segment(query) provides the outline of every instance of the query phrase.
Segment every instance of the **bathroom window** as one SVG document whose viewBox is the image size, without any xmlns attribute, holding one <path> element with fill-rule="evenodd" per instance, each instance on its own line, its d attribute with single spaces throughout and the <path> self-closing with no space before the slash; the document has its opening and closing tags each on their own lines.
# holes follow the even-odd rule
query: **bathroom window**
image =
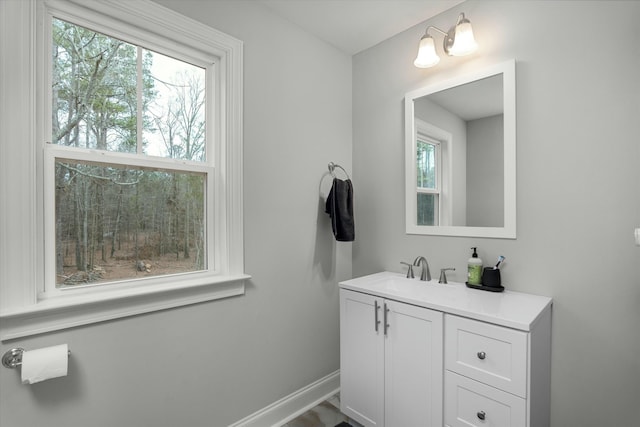
<svg viewBox="0 0 640 427">
<path fill-rule="evenodd" d="M 36 195 L 24 223 L 36 225 L 31 240 L 16 249 L 35 254 L 32 274 L 27 275 L 32 288 L 27 291 L 13 280 L 0 288 L 6 302 L 2 307 L 2 339 L 241 294 L 244 290 L 243 251 L 242 242 L 242 42 L 151 2 L 83 2 L 37 0 L 26 4 L 4 5 L 17 19 L 3 19 L 2 37 L 23 33 L 33 54 L 24 56 L 24 63 L 15 63 L 15 70 L 32 68 L 33 81 L 24 76 L 24 87 L 35 84 L 32 101 L 25 103 L 23 130 L 37 123 L 35 132 L 17 131 L 6 140 L 32 140 L 35 164 L 26 166 L 21 191 L 9 194 L 7 202 L 20 202 L 17 195 L 22 192 Z M 24 278 L 25 273 L 7 264 L 5 278 Z M 60 308 L 87 306 L 61 314 Z M 36 180 L 26 172 L 36 170 Z"/>
<path fill-rule="evenodd" d="M 417 180 L 416 184 L 417 192 L 417 225 L 439 225 L 439 210 L 441 176 L 441 155 L 440 142 L 428 136 L 418 132 L 416 143 L 416 176 Z"/>
<path fill-rule="evenodd" d="M 207 87 L 213 73 L 212 64 L 193 65 L 195 58 L 177 59 L 54 17 L 51 21 L 51 115 L 50 141 L 45 148 L 45 197 L 55 205 L 45 205 L 46 238 L 54 241 L 46 247 L 55 253 L 55 270 L 48 270 L 46 280 L 57 288 L 73 288 L 143 279 L 166 275 L 202 272 L 216 268 L 209 242 L 216 238 L 210 233 L 212 217 L 205 215 L 208 199 L 207 188 L 213 188 L 214 164 L 210 148 L 215 119 L 207 116 Z M 54 254 L 47 253 L 46 260 L 54 261 Z"/>
<path fill-rule="evenodd" d="M 407 149 L 407 166 L 412 168 L 411 174 L 407 174 L 406 188 L 407 200 L 407 221 L 410 228 L 425 226 L 434 226 L 450 224 L 451 209 L 450 204 L 452 199 L 451 188 L 451 152 L 452 138 L 451 134 L 427 122 L 416 117 L 413 126 L 413 143 Z"/>
</svg>

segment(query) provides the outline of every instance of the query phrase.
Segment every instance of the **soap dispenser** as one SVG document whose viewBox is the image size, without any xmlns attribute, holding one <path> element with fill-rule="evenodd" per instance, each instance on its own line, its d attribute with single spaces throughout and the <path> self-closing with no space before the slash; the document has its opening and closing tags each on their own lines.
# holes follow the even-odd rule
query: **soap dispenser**
<svg viewBox="0 0 640 427">
<path fill-rule="evenodd" d="M 481 285 L 482 267 L 482 259 L 478 257 L 477 251 L 477 247 L 472 247 L 473 251 L 472 257 L 468 261 L 468 279 L 467 283 L 471 285 Z"/>
</svg>

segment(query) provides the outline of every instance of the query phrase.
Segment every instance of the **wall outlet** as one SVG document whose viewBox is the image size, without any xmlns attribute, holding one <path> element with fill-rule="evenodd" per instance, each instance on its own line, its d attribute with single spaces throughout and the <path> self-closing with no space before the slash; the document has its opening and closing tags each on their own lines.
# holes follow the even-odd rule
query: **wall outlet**
<svg viewBox="0 0 640 427">
<path fill-rule="evenodd" d="M 635 236 L 635 242 L 636 246 L 640 246 L 640 228 L 635 228 L 634 234 Z"/>
</svg>

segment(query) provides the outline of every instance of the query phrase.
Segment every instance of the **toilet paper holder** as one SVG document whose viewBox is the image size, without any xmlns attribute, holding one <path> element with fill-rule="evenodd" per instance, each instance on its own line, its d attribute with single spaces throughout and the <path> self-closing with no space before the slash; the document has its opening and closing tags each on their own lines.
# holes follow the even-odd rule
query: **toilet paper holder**
<svg viewBox="0 0 640 427">
<path fill-rule="evenodd" d="M 22 348 L 14 348 L 9 350 L 3 355 L 2 360 L 2 365 L 7 368 L 13 369 L 18 367 L 22 365 L 22 357 L 25 350 Z M 72 355 L 70 349 L 68 352 L 68 356 Z"/>
</svg>

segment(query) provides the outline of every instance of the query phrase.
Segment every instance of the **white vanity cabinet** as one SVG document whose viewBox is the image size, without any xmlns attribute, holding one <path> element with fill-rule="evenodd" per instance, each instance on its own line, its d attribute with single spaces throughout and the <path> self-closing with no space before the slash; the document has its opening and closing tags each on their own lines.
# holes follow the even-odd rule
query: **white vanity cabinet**
<svg viewBox="0 0 640 427">
<path fill-rule="evenodd" d="M 366 426 L 427 426 L 438 427 L 442 425 L 442 347 L 443 313 L 358 292 L 340 290 L 341 334 L 341 409 L 344 414 Z"/>
<path fill-rule="evenodd" d="M 446 285 L 406 278 L 398 273 L 385 272 L 340 282 L 341 411 L 364 426 L 404 427 L 435 426 L 458 427 L 543 427 L 549 425 L 550 399 L 551 298 L 509 291 L 494 293 L 470 289 L 462 284 L 452 283 Z"/>
</svg>

